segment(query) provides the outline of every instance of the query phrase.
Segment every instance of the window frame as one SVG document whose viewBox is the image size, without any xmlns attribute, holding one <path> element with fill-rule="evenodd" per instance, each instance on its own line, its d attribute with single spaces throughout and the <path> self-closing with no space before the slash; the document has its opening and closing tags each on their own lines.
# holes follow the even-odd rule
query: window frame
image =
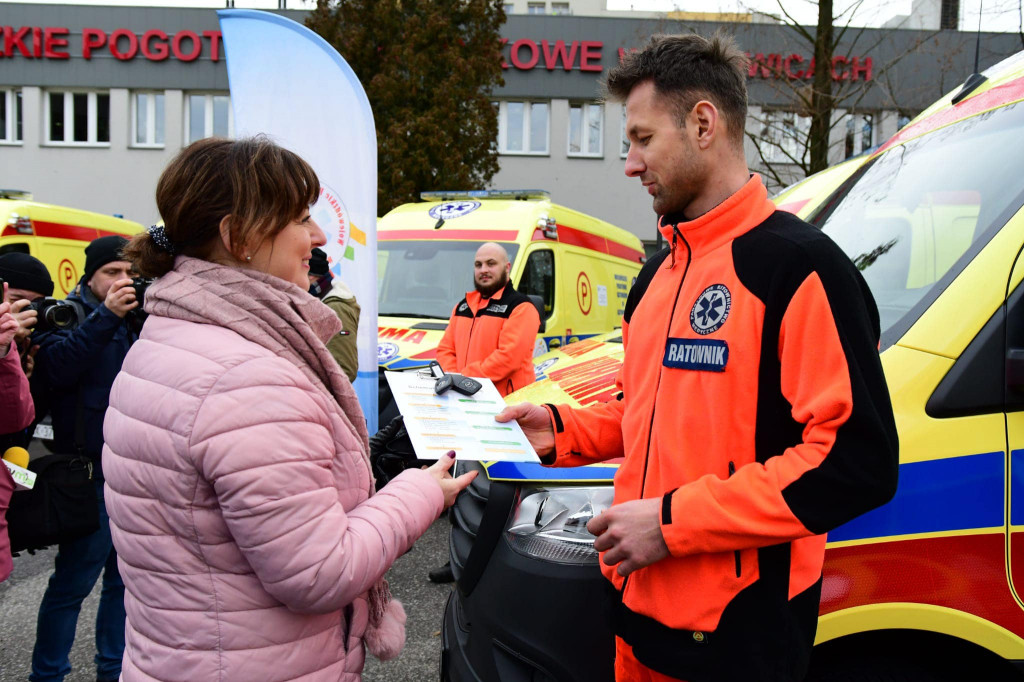
<svg viewBox="0 0 1024 682">
<path fill-rule="evenodd" d="M 759 125 L 758 138 L 763 146 L 761 152 L 768 163 L 798 165 L 803 155 L 807 153 L 806 142 L 809 136 L 811 119 L 792 110 L 763 108 L 757 121 Z M 766 136 L 765 130 L 770 131 Z"/>
<path fill-rule="evenodd" d="M 547 310 L 548 299 L 545 297 L 544 303 L 544 313 L 541 317 L 542 322 L 545 322 L 553 316 L 557 310 L 557 295 L 559 285 L 557 275 L 557 262 L 556 255 L 553 248 L 545 245 L 533 249 L 526 253 L 523 263 L 523 268 L 519 278 L 519 282 L 516 287 L 517 291 L 527 295 L 531 293 L 525 289 L 523 281 L 527 274 L 531 259 L 537 254 L 546 254 L 550 257 L 551 273 L 551 289 L 549 294 L 551 309 Z"/>
<path fill-rule="evenodd" d="M 234 139 L 235 132 L 234 128 L 233 109 L 229 92 L 187 91 L 183 97 L 183 139 L 186 146 L 198 140 L 216 136 L 214 130 L 213 115 L 214 117 L 213 97 L 226 97 L 228 101 L 228 122 L 227 139 Z M 196 140 L 191 139 L 191 97 L 204 97 L 204 135 Z"/>
<path fill-rule="evenodd" d="M 4 98 L 5 114 L 5 124 L 0 133 L 0 145 L 21 146 L 23 142 L 23 130 L 24 108 L 22 90 L 13 86 L 12 88 L 0 88 L 0 97 Z"/>
<path fill-rule="evenodd" d="M 538 0 L 527 1 L 527 15 L 545 15 L 547 12 L 547 2 Z M 535 11 L 539 9 L 541 11 Z"/>
<path fill-rule="evenodd" d="M 128 147 L 146 149 L 164 149 L 166 145 L 166 127 L 167 123 L 166 112 L 167 99 L 165 90 L 139 90 L 131 92 L 131 110 L 130 143 Z M 146 142 L 138 142 L 138 100 L 139 96 L 147 98 Z M 163 129 L 163 141 L 156 141 L 156 100 L 157 96 L 162 97 L 162 104 L 164 108 Z"/>
<path fill-rule="evenodd" d="M 550 101 L 542 100 L 520 99 L 515 100 L 498 100 L 498 107 L 499 122 L 498 131 L 498 154 L 505 156 L 550 156 L 550 136 L 552 107 Z M 508 132 L 508 123 L 507 106 L 507 104 L 524 104 L 523 126 L 522 131 L 525 150 L 508 150 L 507 146 Z M 536 104 L 543 104 L 546 108 L 546 121 L 544 139 L 544 149 L 540 151 L 533 151 L 529 149 L 531 138 L 531 118 L 532 106 Z"/>
<path fill-rule="evenodd" d="M 569 102 L 569 116 L 567 128 L 567 139 L 566 152 L 568 157 L 575 158 L 603 158 L 603 145 L 605 114 L 605 107 L 599 102 Z M 584 151 L 584 140 L 589 141 L 588 129 L 589 113 L 594 108 L 599 109 L 599 121 L 598 148 L 596 152 Z M 581 151 L 573 152 L 571 148 L 573 143 L 571 126 L 572 112 L 576 108 L 580 109 L 581 122 L 580 129 L 580 145 Z"/>
<path fill-rule="evenodd" d="M 110 148 L 111 144 L 110 140 L 98 141 L 99 123 L 99 96 L 106 95 L 108 104 L 107 119 L 108 139 L 110 135 L 110 90 L 92 90 L 80 88 L 56 88 L 44 90 L 44 146 L 77 147 Z M 86 106 L 87 110 L 87 140 L 81 141 L 74 140 L 74 95 L 87 94 Z M 52 129 L 52 111 L 51 96 L 57 94 L 63 95 L 64 140 L 56 140 L 51 137 Z M 68 139 L 69 131 L 72 139 Z"/>
</svg>

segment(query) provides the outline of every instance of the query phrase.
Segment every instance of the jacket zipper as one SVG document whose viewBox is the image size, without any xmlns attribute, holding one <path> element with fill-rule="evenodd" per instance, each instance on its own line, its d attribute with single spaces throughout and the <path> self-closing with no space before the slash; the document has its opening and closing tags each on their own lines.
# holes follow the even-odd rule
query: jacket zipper
<svg viewBox="0 0 1024 682">
<path fill-rule="evenodd" d="M 678 300 L 692 260 L 692 250 L 686 238 L 682 235 L 677 226 L 673 226 L 672 261 L 670 268 L 674 267 L 674 261 L 676 241 L 677 236 L 682 239 L 687 248 L 687 262 L 677 288 L 677 292 L 674 299 L 666 334 L 665 341 L 667 343 L 668 336 L 671 332 L 671 328 L 678 305 Z M 663 368 L 659 373 L 654 393 L 654 400 L 652 404 L 648 435 L 639 499 L 643 499 L 646 483 L 646 476 L 648 468 L 651 444 L 657 401 L 657 396 L 663 372 Z M 628 576 L 623 580 L 622 596 L 623 602 L 625 598 L 625 593 L 628 582 Z"/>
<path fill-rule="evenodd" d="M 741 554 L 739 550 L 734 550 L 735 564 L 735 570 L 737 578 L 741 577 L 742 568 L 741 559 Z M 729 477 L 735 474 L 736 470 L 735 463 L 731 460 L 728 464 Z"/>
</svg>

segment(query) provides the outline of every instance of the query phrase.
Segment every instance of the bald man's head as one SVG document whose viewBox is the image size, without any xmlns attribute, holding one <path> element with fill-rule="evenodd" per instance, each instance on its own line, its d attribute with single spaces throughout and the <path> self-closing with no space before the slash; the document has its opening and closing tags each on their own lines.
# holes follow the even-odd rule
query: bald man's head
<svg viewBox="0 0 1024 682">
<path fill-rule="evenodd" d="M 474 284 L 477 291 L 485 298 L 491 297 L 507 284 L 511 265 L 506 250 L 500 244 L 489 242 L 480 246 L 476 253 L 474 263 Z"/>
</svg>

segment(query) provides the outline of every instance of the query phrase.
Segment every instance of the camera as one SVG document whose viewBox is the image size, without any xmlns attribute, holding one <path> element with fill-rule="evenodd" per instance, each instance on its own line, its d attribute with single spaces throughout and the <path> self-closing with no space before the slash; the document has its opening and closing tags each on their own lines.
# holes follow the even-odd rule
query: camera
<svg viewBox="0 0 1024 682">
<path fill-rule="evenodd" d="M 153 278 L 137 277 L 133 277 L 131 285 L 138 305 L 127 313 L 125 320 L 130 330 L 137 335 L 141 333 L 142 327 L 148 315 L 143 309 L 145 301 L 145 294 L 150 284 L 154 281 Z"/>
<path fill-rule="evenodd" d="M 145 293 L 151 283 L 154 281 L 153 278 L 139 277 L 133 277 L 131 286 L 134 290 L 135 298 L 139 306 L 132 311 L 144 315 L 143 308 L 145 300 Z"/>
<path fill-rule="evenodd" d="M 78 307 L 66 301 L 55 299 L 51 297 L 42 297 L 32 301 L 27 308 L 37 311 L 37 321 L 35 329 L 39 331 L 72 329 L 78 326 L 81 321 Z"/>
</svg>

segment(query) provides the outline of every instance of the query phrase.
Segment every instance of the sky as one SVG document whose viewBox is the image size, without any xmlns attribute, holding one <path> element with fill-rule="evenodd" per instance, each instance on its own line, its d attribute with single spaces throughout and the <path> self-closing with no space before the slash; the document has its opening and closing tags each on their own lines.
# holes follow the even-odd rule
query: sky
<svg viewBox="0 0 1024 682">
<path fill-rule="evenodd" d="M 812 25 L 816 23 L 817 3 L 809 0 L 606 0 L 608 9 L 657 11 L 746 12 L 753 10 L 778 15 L 780 1 L 788 13 L 804 24 Z M 1017 32 L 1022 31 L 1022 8 L 1024 0 L 962 0 L 961 30 L 977 31 L 980 13 L 982 31 Z M 853 18 L 849 23 L 858 26 L 877 26 L 895 15 L 909 14 L 913 0 L 834 0 L 836 12 L 850 12 Z M 79 4 L 131 6 L 150 5 L 224 8 L 225 0 L 181 0 L 177 2 L 170 0 L 18 0 L 46 4 Z M 278 5 L 277 0 L 236 0 L 236 7 L 275 9 Z M 287 0 L 289 9 L 309 8 L 315 5 L 315 0 Z"/>
</svg>

